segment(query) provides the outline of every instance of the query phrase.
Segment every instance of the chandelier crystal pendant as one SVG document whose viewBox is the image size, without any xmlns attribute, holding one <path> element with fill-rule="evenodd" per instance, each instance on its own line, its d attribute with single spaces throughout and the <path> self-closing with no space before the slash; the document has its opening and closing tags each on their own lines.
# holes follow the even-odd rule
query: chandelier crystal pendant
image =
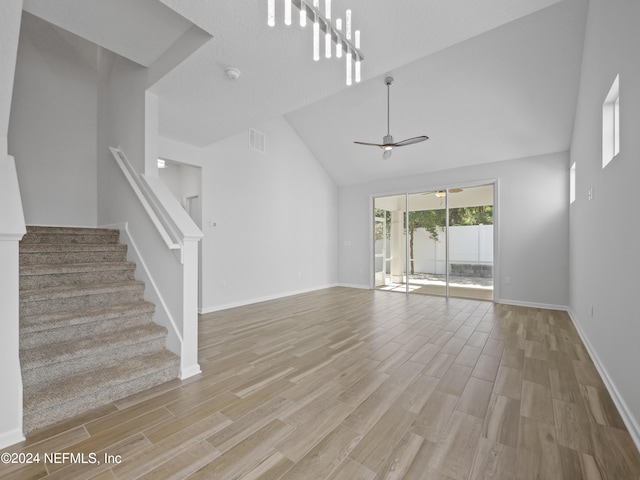
<svg viewBox="0 0 640 480">
<path fill-rule="evenodd" d="M 335 43 L 335 57 L 339 59 L 345 55 L 346 59 L 345 65 L 346 69 L 346 84 L 351 86 L 354 80 L 358 84 L 361 80 L 361 63 L 364 57 L 360 49 L 361 34 L 359 30 L 352 31 L 352 11 L 346 9 L 343 28 L 343 18 L 336 18 L 333 23 L 331 0 L 323 0 L 324 10 L 320 8 L 320 0 L 278 0 L 283 2 L 284 24 L 289 27 L 292 23 L 292 4 L 300 10 L 299 23 L 303 29 L 307 24 L 307 18 L 313 23 L 313 61 L 320 61 L 320 42 L 321 30 L 324 35 L 324 57 L 329 60 L 333 55 L 333 47 Z M 267 0 L 267 24 L 271 27 L 275 27 L 276 9 L 276 0 Z"/>
</svg>

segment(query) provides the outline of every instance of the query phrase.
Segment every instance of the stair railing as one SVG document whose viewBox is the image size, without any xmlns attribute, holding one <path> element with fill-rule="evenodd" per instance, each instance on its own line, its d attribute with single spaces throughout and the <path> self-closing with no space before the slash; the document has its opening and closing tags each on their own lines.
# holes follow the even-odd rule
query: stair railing
<svg viewBox="0 0 640 480">
<path fill-rule="evenodd" d="M 168 348 L 181 356 L 181 379 L 201 373 L 198 361 L 198 314 L 197 310 L 198 296 L 198 242 L 204 236 L 195 223 L 162 181 L 157 177 L 137 173 L 121 149 L 110 147 L 111 152 L 135 194 L 169 250 L 175 254 L 182 267 L 181 285 L 173 285 L 181 291 L 181 305 L 170 307 L 164 302 L 164 294 L 156 284 L 151 272 L 147 272 L 155 294 L 162 307 L 162 313 L 157 311 L 158 322 L 169 329 Z M 141 255 L 142 264 L 146 263 Z"/>
<path fill-rule="evenodd" d="M 193 240 L 197 241 L 203 237 L 202 233 L 164 184 L 159 178 L 137 173 L 120 147 L 110 147 L 111 152 L 163 240 L 170 250 L 175 250 L 180 263 L 184 263 L 184 240 Z"/>
</svg>

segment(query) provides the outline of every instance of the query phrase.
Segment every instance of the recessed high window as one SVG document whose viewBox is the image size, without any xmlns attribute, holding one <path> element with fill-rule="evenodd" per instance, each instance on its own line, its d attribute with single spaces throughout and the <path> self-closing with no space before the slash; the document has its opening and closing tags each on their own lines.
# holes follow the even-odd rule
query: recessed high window
<svg viewBox="0 0 640 480">
<path fill-rule="evenodd" d="M 570 172 L 570 203 L 574 202 L 576 198 L 576 164 L 575 162 L 571 165 Z"/>
<path fill-rule="evenodd" d="M 603 168 L 607 166 L 618 154 L 620 150 L 620 112 L 619 89 L 619 75 L 617 75 L 609 91 L 603 104 L 602 117 L 602 146 L 603 150 L 602 163 Z"/>
</svg>

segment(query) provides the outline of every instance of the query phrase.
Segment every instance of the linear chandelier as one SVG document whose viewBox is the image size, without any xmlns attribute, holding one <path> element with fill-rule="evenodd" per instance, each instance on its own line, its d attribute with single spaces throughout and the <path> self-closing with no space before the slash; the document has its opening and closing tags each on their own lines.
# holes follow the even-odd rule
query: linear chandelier
<svg viewBox="0 0 640 480">
<path fill-rule="evenodd" d="M 332 58 L 333 45 L 335 45 L 335 58 L 342 58 L 344 53 L 346 60 L 346 83 L 349 87 L 354 80 L 358 84 L 361 80 L 361 63 L 364 58 L 360 49 L 360 30 L 355 30 L 352 36 L 352 13 L 350 9 L 345 11 L 344 28 L 342 18 L 336 18 L 334 23 L 332 18 L 331 5 L 331 0 L 324 0 L 324 11 L 320 9 L 320 0 L 284 0 L 284 24 L 289 27 L 292 23 L 292 4 L 299 8 L 299 23 L 301 27 L 305 27 L 309 19 L 313 25 L 313 60 L 320 61 L 320 41 L 321 31 L 324 36 L 324 55 L 327 59 Z M 269 26 L 275 26 L 275 0 L 267 0 L 268 4 L 267 13 Z"/>
</svg>

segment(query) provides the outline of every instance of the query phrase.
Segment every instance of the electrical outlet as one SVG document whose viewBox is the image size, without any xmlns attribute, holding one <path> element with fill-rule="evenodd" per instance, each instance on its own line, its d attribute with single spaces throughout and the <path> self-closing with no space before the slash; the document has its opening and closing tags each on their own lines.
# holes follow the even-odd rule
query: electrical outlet
<svg viewBox="0 0 640 480">
<path fill-rule="evenodd" d="M 511 277 L 507 276 L 506 278 L 505 276 L 505 284 L 510 285 L 511 283 Z"/>
</svg>

